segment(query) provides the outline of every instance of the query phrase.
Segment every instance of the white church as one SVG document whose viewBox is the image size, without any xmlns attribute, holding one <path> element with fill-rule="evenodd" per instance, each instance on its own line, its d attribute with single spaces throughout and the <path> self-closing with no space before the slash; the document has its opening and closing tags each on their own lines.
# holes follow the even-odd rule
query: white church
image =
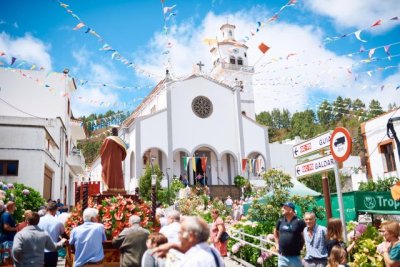
<svg viewBox="0 0 400 267">
<path fill-rule="evenodd" d="M 270 167 L 268 129 L 255 122 L 254 92 L 252 87 L 253 67 L 248 66 L 247 46 L 235 40 L 235 25 L 226 24 L 221 27 L 223 40 L 218 42 L 211 50 L 214 67 L 210 75 L 202 74 L 200 63 L 198 72 L 186 78 L 178 80 L 172 80 L 167 71 L 166 76 L 150 93 L 123 124 L 119 131 L 119 135 L 128 145 L 127 157 L 123 165 L 125 178 L 125 188 L 130 191 L 138 185 L 138 180 L 144 172 L 147 164 L 152 163 L 158 165 L 163 173 L 169 177 L 187 175 L 189 184 L 193 184 L 198 173 L 207 177 L 207 185 L 233 185 L 235 175 L 253 176 Z M 98 180 L 93 176 L 99 176 L 101 172 L 92 173 L 92 181 Z"/>
</svg>

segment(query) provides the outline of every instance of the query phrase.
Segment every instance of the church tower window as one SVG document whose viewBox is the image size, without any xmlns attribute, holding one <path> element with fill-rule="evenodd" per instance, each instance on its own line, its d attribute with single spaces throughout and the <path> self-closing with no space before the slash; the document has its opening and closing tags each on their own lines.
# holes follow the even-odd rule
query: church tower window
<svg viewBox="0 0 400 267">
<path fill-rule="evenodd" d="M 247 54 L 248 53 L 244 52 L 244 57 L 247 58 Z"/>
<path fill-rule="evenodd" d="M 231 56 L 230 59 L 230 64 L 236 64 L 236 60 L 235 57 Z"/>
<path fill-rule="evenodd" d="M 199 117 L 202 118 L 206 118 L 210 116 L 212 114 L 213 110 L 213 105 L 211 101 L 207 97 L 203 96 L 198 96 L 194 98 L 192 102 L 192 109 L 195 114 Z"/>
<path fill-rule="evenodd" d="M 239 65 L 243 65 L 243 60 L 240 56 L 237 60 L 237 64 Z"/>
<path fill-rule="evenodd" d="M 229 32 L 229 37 L 232 37 L 232 30 L 229 30 L 228 34 Z"/>
</svg>

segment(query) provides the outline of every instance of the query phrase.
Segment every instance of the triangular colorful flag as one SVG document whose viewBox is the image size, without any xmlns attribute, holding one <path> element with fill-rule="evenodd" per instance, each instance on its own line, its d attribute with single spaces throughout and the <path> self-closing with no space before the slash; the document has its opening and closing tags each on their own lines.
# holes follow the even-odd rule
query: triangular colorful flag
<svg viewBox="0 0 400 267">
<path fill-rule="evenodd" d="M 390 45 L 386 45 L 388 46 L 384 46 L 384 50 L 387 55 L 388 55 L 388 59 L 391 60 L 391 55 L 389 51 L 390 49 Z"/>
<path fill-rule="evenodd" d="M 85 26 L 85 24 L 81 22 L 77 24 L 73 29 L 74 30 L 78 30 Z"/>
<path fill-rule="evenodd" d="M 360 41 L 363 42 L 368 42 L 366 41 L 361 39 L 360 35 L 362 31 L 363 30 L 359 30 L 355 32 L 354 33 L 355 37 Z"/>
<path fill-rule="evenodd" d="M 17 58 L 13 57 L 12 57 L 10 66 L 11 64 L 12 66 L 15 62 Z"/>
<path fill-rule="evenodd" d="M 163 11 L 164 13 L 165 14 L 172 11 L 176 6 L 177 5 L 174 5 L 170 7 L 164 7 Z"/>
<path fill-rule="evenodd" d="M 252 165 L 252 160 L 250 159 L 248 159 L 249 171 L 251 174 L 253 170 Z"/>
<path fill-rule="evenodd" d="M 382 20 L 380 18 L 379 20 L 372 24 L 371 27 L 373 27 L 381 25 Z"/>
<path fill-rule="evenodd" d="M 262 42 L 258 47 L 263 54 L 264 54 L 271 48 L 269 47 Z"/>
<path fill-rule="evenodd" d="M 369 55 L 368 53 L 369 57 L 370 60 L 375 52 L 375 48 L 373 48 L 369 50 Z"/>
<path fill-rule="evenodd" d="M 0 56 L 2 56 L 6 55 L 4 52 L 0 51 Z"/>
</svg>

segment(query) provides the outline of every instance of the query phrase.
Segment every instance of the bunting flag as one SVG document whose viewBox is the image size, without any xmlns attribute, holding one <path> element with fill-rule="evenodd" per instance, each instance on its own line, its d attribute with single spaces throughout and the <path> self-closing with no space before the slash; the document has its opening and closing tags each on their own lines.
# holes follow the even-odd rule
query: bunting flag
<svg viewBox="0 0 400 267">
<path fill-rule="evenodd" d="M 11 62 L 10 66 L 11 64 L 12 66 L 15 62 L 17 58 L 16 57 L 12 57 Z"/>
<path fill-rule="evenodd" d="M 194 157 L 192 157 L 192 168 L 195 173 L 196 173 L 196 158 Z"/>
<path fill-rule="evenodd" d="M 205 176 L 207 165 L 207 157 L 201 157 L 201 165 L 204 175 Z"/>
<path fill-rule="evenodd" d="M 172 11 L 176 6 L 177 5 L 174 5 L 170 7 L 164 7 L 163 10 L 164 14 L 168 14 L 167 13 Z"/>
<path fill-rule="evenodd" d="M 73 29 L 74 30 L 78 30 L 85 26 L 85 24 L 81 22 L 77 24 Z"/>
<path fill-rule="evenodd" d="M 249 172 L 252 173 L 253 171 L 252 164 L 252 160 L 250 159 L 248 159 Z"/>
<path fill-rule="evenodd" d="M 245 173 L 247 163 L 247 159 L 242 159 L 242 173 Z"/>
<path fill-rule="evenodd" d="M 4 52 L 0 51 L 0 56 L 2 56 L 6 55 Z"/>
<path fill-rule="evenodd" d="M 372 28 L 373 27 L 380 26 L 382 21 L 380 18 L 379 20 L 372 24 L 371 27 Z"/>
<path fill-rule="evenodd" d="M 325 38 L 324 43 L 330 43 L 341 39 L 352 35 L 353 33 L 357 39 L 363 42 L 367 42 L 366 41 L 361 39 L 360 37 L 361 31 L 370 29 L 371 28 L 382 25 L 383 19 L 380 19 L 376 21 L 369 26 L 363 28 L 351 33 L 345 34 L 338 36 Z M 387 21 L 399 20 L 399 18 L 398 16 L 388 19 Z"/>
<path fill-rule="evenodd" d="M 354 32 L 355 37 L 360 41 L 363 42 L 368 42 L 366 41 L 362 39 L 361 39 L 360 35 L 362 30 L 357 30 L 359 31 Z"/>
<path fill-rule="evenodd" d="M 80 17 L 75 14 L 72 10 L 68 8 L 70 6 L 58 0 L 56 0 L 59 4 L 59 5 L 65 9 L 68 14 L 69 14 L 79 22 L 73 29 L 74 30 L 78 30 L 84 27 L 88 28 L 83 32 L 88 33 L 96 37 L 101 44 L 106 44 L 105 40 L 91 27 L 90 27 L 85 23 L 82 21 Z M 149 77 L 158 78 L 162 78 L 161 76 L 153 74 L 141 68 L 132 62 L 128 60 L 119 53 L 115 55 L 113 55 L 112 59 L 115 60 L 119 61 L 125 65 L 126 65 L 126 67 L 132 68 L 139 74 L 145 75 Z M 117 51 L 115 50 L 111 50 L 115 52 Z M 108 50 L 103 50 L 106 51 Z"/>
<path fill-rule="evenodd" d="M 375 52 L 375 48 L 371 49 L 369 51 L 368 57 L 369 55 L 369 58 L 370 60 Z"/>
<path fill-rule="evenodd" d="M 261 159 L 257 159 L 256 162 L 256 173 L 260 173 L 261 163 Z"/>
<path fill-rule="evenodd" d="M 384 50 L 387 55 L 388 55 L 388 59 L 391 60 L 391 55 L 389 51 L 390 49 L 390 45 L 386 45 L 388 46 L 384 46 Z"/>
<path fill-rule="evenodd" d="M 183 162 L 183 168 L 186 172 L 187 169 L 187 167 L 188 159 L 190 158 L 186 157 L 184 157 L 182 158 Z"/>
<path fill-rule="evenodd" d="M 218 43 L 217 38 L 204 38 L 202 41 L 203 43 L 209 46 L 213 45 L 217 45 Z"/>
<path fill-rule="evenodd" d="M 262 42 L 258 47 L 260 51 L 264 54 L 271 48 L 269 47 Z"/>
</svg>

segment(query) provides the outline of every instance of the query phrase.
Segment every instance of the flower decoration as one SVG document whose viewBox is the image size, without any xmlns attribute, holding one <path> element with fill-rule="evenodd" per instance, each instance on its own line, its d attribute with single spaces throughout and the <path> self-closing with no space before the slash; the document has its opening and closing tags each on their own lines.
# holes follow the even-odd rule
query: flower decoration
<svg viewBox="0 0 400 267">
<path fill-rule="evenodd" d="M 30 194 L 30 191 L 28 189 L 24 189 L 22 192 L 22 194 L 26 196 Z"/>
<path fill-rule="evenodd" d="M 8 189 L 14 189 L 14 185 L 11 183 L 10 182 L 7 186 Z"/>
<path fill-rule="evenodd" d="M 129 197 L 118 196 L 105 198 L 100 203 L 96 204 L 90 196 L 87 206 L 98 209 L 99 213 L 99 220 L 104 226 L 108 240 L 118 235 L 128 224 L 130 216 L 136 215 L 141 217 L 141 226 L 152 231 L 156 230 L 157 225 L 153 225 L 151 218 L 151 208 L 146 204 L 141 201 L 135 201 Z M 66 224 L 66 232 L 68 235 L 73 227 L 83 223 L 81 205 L 77 205 L 71 215 Z"/>
</svg>

